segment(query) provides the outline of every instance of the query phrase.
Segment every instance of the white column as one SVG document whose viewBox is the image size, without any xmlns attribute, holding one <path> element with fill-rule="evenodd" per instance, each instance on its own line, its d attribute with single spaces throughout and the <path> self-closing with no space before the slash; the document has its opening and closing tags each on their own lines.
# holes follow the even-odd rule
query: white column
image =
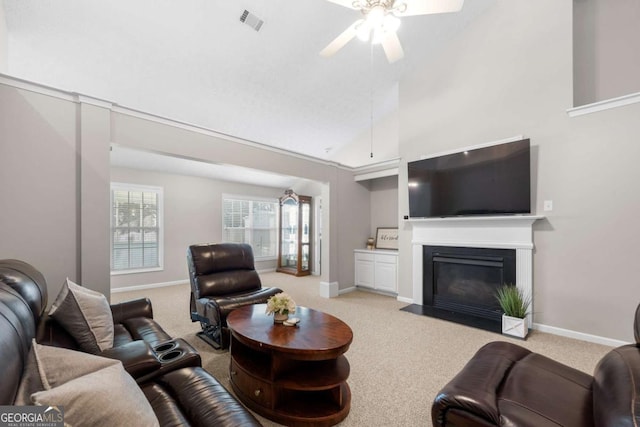
<svg viewBox="0 0 640 427">
<path fill-rule="evenodd" d="M 524 295 L 531 298 L 531 303 L 527 317 L 529 328 L 532 324 L 533 300 L 533 250 L 520 248 L 516 250 L 516 286 L 523 291 Z"/>
<path fill-rule="evenodd" d="M 423 248 L 422 244 L 414 243 L 412 253 L 413 251 L 413 270 L 412 274 L 413 282 L 413 300 L 414 304 L 423 305 Z"/>
</svg>

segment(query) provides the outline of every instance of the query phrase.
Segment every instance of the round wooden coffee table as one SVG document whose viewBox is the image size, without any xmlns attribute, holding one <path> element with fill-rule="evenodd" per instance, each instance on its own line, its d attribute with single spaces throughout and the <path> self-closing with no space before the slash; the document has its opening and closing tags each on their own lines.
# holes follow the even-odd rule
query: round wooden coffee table
<svg viewBox="0 0 640 427">
<path fill-rule="evenodd" d="M 298 307 L 294 316 L 301 319 L 297 327 L 274 324 L 273 317 L 265 314 L 266 304 L 258 304 L 233 310 L 227 317 L 227 323 L 231 331 L 230 353 L 231 357 L 230 370 L 231 385 L 240 400 L 250 408 L 264 417 L 289 426 L 331 426 L 343 420 L 350 410 L 351 393 L 346 381 L 350 371 L 349 363 L 343 353 L 347 351 L 353 339 L 353 333 L 348 325 L 335 317 L 306 307 Z"/>
</svg>

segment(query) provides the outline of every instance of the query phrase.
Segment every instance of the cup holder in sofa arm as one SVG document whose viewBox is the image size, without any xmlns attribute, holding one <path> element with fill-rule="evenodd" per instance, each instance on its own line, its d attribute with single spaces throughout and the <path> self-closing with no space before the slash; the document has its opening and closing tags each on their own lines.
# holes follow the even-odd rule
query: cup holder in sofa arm
<svg viewBox="0 0 640 427">
<path fill-rule="evenodd" d="M 153 349 L 156 355 L 157 359 L 162 365 L 162 370 L 166 371 L 189 366 L 201 366 L 201 358 L 197 351 L 187 342 L 183 339 L 178 338 L 158 344 Z"/>
<path fill-rule="evenodd" d="M 160 354 L 159 357 L 160 361 L 164 363 L 169 362 L 170 362 L 179 358 L 184 354 L 184 350 L 180 349 L 175 349 L 177 350 L 173 350 Z"/>
<path fill-rule="evenodd" d="M 170 350 L 172 350 L 178 346 L 178 343 L 174 340 L 167 342 L 159 345 L 154 348 L 155 352 L 158 353 L 162 353 L 167 352 Z"/>
<path fill-rule="evenodd" d="M 142 377 L 135 379 L 139 383 L 143 383 L 151 379 L 172 371 L 187 367 L 201 367 L 201 358 L 198 352 L 187 342 L 183 339 L 177 338 L 156 345 L 152 349 L 157 364 L 159 365 L 155 371 Z"/>
</svg>

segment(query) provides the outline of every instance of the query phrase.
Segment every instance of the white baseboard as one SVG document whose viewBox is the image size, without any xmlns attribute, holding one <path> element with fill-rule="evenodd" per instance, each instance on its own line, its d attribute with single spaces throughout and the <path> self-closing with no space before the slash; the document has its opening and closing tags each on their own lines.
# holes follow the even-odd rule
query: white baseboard
<svg viewBox="0 0 640 427">
<path fill-rule="evenodd" d="M 356 284 L 356 289 L 361 291 L 379 294 L 380 295 L 392 297 L 396 297 L 398 295 L 395 293 L 379 290 L 372 288 L 371 288 L 364 286 L 357 286 Z"/>
<path fill-rule="evenodd" d="M 182 280 L 166 282 L 150 284 L 130 286 L 114 288 L 111 289 L 111 293 L 118 293 L 141 290 L 157 288 L 186 284 L 190 283 L 188 279 L 186 280 Z"/>
<path fill-rule="evenodd" d="M 319 292 L 320 296 L 326 298 L 331 298 L 339 296 L 339 286 L 338 282 L 324 282 L 320 281 Z"/>
<path fill-rule="evenodd" d="M 590 334 L 575 331 L 537 323 L 533 323 L 531 329 L 546 333 L 584 341 L 612 347 L 616 347 L 624 345 L 631 344 L 631 342 L 628 342 Z M 414 304 L 413 299 L 404 297 L 398 296 L 397 301 L 410 304 Z"/>
<path fill-rule="evenodd" d="M 629 342 L 588 334 L 556 327 L 535 323 L 534 322 L 532 329 L 547 333 L 594 343 L 614 347 L 630 344 Z"/>
<path fill-rule="evenodd" d="M 352 292 L 356 290 L 356 287 L 354 286 L 350 287 L 345 289 L 339 290 L 339 295 L 341 295 L 346 294 Z"/>
</svg>

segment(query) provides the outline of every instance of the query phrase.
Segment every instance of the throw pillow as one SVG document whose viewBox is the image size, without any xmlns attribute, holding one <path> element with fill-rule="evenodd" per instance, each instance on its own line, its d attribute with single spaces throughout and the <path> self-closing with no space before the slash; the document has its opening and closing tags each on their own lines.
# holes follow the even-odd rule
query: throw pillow
<svg viewBox="0 0 640 427">
<path fill-rule="evenodd" d="M 74 425 L 86 427 L 111 425 L 116 426 L 134 425 L 139 426 L 159 426 L 159 422 L 150 405 L 132 377 L 126 373 L 121 363 L 119 363 L 80 377 L 59 386 L 32 395 L 32 400 L 36 405 L 59 406 L 64 406 L 64 419 L 65 425 Z"/>
<path fill-rule="evenodd" d="M 31 394 L 58 386 L 83 375 L 120 363 L 116 360 L 62 348 L 40 345 L 34 339 L 25 363 L 25 366 L 14 404 L 19 405 L 32 405 Z"/>
<path fill-rule="evenodd" d="M 35 339 L 33 339 L 31 348 L 25 361 L 23 372 L 13 405 L 19 406 L 32 405 L 30 398 L 31 394 L 46 389 L 39 374 L 37 362 L 34 348 L 36 344 Z"/>
<path fill-rule="evenodd" d="M 40 345 L 33 340 L 16 400 L 14 405 L 33 405 L 64 406 L 64 425 L 132 425 L 155 426 L 159 424 L 151 406 L 134 380 L 124 369 L 120 361 L 62 348 Z"/>
<path fill-rule="evenodd" d="M 113 347 L 114 333 L 113 318 L 109 304 L 105 296 L 98 292 L 80 286 L 67 279 L 51 308 L 48 314 L 61 324 L 65 329 L 78 343 L 82 350 L 92 353 L 98 353 Z"/>
</svg>

